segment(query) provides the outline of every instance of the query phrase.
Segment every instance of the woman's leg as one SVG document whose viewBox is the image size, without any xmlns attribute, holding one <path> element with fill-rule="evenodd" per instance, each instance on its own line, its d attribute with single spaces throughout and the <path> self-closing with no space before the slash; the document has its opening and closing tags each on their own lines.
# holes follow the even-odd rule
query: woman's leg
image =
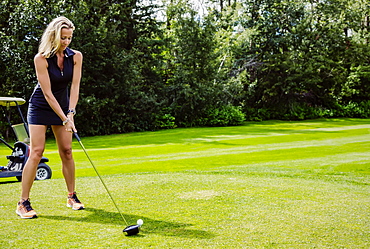
<svg viewBox="0 0 370 249">
<path fill-rule="evenodd" d="M 35 178 L 38 165 L 43 155 L 44 150 L 45 146 L 45 135 L 47 126 L 41 125 L 29 125 L 30 139 L 30 154 L 28 159 L 24 167 L 22 175 L 22 189 L 21 198 L 26 201 L 29 197 L 32 186 Z"/>
<path fill-rule="evenodd" d="M 51 127 L 55 136 L 58 147 L 60 157 L 62 161 L 62 170 L 65 180 L 67 187 L 67 189 L 69 193 L 73 193 L 75 190 L 75 165 L 74 160 L 72 154 L 72 133 L 66 131 L 64 126 L 58 125 L 56 125 Z"/>
<path fill-rule="evenodd" d="M 56 126 L 56 125 L 52 127 L 56 140 L 61 160 L 62 160 L 62 170 L 65 180 L 67 187 L 68 193 L 67 206 L 75 210 L 79 210 L 84 209 L 84 206 L 78 199 L 75 192 L 75 165 L 74 160 L 72 154 L 72 133 L 66 131 L 64 126 Z"/>
<path fill-rule="evenodd" d="M 48 126 L 38 125 L 29 125 L 30 139 L 30 152 L 29 157 L 23 169 L 22 176 L 22 186 L 21 199 L 18 203 L 17 207 L 16 212 L 21 218 L 28 219 L 37 218 L 37 214 L 33 209 L 29 200 L 30 191 L 32 187 L 35 178 L 38 165 L 42 157 L 44 151 L 45 145 L 45 133 Z"/>
</svg>

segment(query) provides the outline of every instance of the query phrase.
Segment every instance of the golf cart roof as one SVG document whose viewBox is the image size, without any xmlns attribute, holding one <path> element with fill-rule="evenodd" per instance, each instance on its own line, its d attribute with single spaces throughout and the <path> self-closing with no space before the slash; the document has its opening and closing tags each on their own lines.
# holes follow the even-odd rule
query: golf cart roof
<svg viewBox="0 0 370 249">
<path fill-rule="evenodd" d="M 3 106 L 16 106 L 18 103 L 18 105 L 22 105 L 27 102 L 25 100 L 21 98 L 11 97 L 0 97 L 0 105 Z"/>
</svg>

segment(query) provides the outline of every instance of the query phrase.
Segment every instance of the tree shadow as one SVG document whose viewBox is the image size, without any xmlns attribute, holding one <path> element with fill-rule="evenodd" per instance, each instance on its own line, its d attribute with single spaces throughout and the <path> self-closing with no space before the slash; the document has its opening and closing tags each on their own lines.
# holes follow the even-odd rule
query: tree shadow
<svg viewBox="0 0 370 249">
<path fill-rule="evenodd" d="M 124 217 L 130 225 L 136 225 L 136 221 L 139 219 L 144 219 L 144 224 L 140 230 L 141 231 L 137 236 L 145 236 L 145 234 L 161 234 L 167 236 L 171 236 L 188 238 L 207 239 L 215 237 L 215 235 L 211 233 L 200 230 L 188 229 L 186 228 L 192 226 L 192 224 L 188 224 L 175 222 L 170 222 L 161 220 L 157 220 L 146 217 L 140 216 L 135 215 L 123 214 Z M 120 214 L 115 212 L 110 212 L 100 209 L 91 208 L 87 208 L 83 211 L 89 212 L 89 215 L 82 217 L 61 216 L 55 215 L 43 215 L 38 218 L 43 218 L 53 220 L 63 221 L 63 220 L 75 222 L 82 222 L 104 224 L 122 226 L 122 231 L 125 225 L 125 224 L 120 216 Z"/>
</svg>

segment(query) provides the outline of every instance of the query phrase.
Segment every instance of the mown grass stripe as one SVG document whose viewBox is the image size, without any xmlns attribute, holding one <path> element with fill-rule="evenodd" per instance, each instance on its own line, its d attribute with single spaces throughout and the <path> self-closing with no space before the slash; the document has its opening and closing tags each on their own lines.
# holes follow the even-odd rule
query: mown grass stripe
<svg viewBox="0 0 370 249">
<path fill-rule="evenodd" d="M 146 162 L 157 161 L 180 160 L 193 158 L 197 158 L 218 156 L 225 155 L 244 154 L 260 152 L 267 152 L 279 150 L 284 150 L 299 149 L 313 147 L 342 146 L 342 145 L 359 143 L 370 142 L 370 135 L 364 135 L 362 136 L 358 136 L 342 138 L 322 140 L 302 141 L 298 143 L 296 142 L 277 143 L 269 144 L 245 146 L 240 146 L 229 148 L 218 148 L 202 150 L 191 152 L 183 152 L 164 154 L 145 156 L 127 157 L 123 154 L 119 155 L 112 153 L 111 158 L 105 160 L 119 160 L 124 159 L 120 164 L 134 164 Z M 82 150 L 75 150 L 75 152 L 82 152 Z M 105 151 L 101 149 L 100 149 L 98 151 Z M 116 147 L 113 151 L 118 149 Z M 104 149 L 107 151 L 111 149 Z M 95 151 L 97 150 L 88 150 L 91 151 Z"/>
</svg>

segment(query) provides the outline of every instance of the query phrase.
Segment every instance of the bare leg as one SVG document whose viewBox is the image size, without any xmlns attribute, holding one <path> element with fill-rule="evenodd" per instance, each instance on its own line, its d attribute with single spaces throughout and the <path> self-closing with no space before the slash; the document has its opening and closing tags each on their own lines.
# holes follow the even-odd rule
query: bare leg
<svg viewBox="0 0 370 249">
<path fill-rule="evenodd" d="M 29 198 L 30 192 L 35 178 L 38 165 L 43 155 L 44 150 L 45 146 L 45 135 L 47 126 L 41 125 L 29 125 L 30 139 L 30 154 L 22 173 L 22 188 L 21 199 L 26 200 Z"/>
<path fill-rule="evenodd" d="M 62 170 L 65 180 L 67 187 L 68 193 L 73 193 L 75 190 L 75 165 L 74 160 L 72 154 L 72 133 L 66 131 L 64 126 L 59 125 L 51 126 L 54 133 L 58 147 L 60 157 L 62 161 Z"/>
</svg>

